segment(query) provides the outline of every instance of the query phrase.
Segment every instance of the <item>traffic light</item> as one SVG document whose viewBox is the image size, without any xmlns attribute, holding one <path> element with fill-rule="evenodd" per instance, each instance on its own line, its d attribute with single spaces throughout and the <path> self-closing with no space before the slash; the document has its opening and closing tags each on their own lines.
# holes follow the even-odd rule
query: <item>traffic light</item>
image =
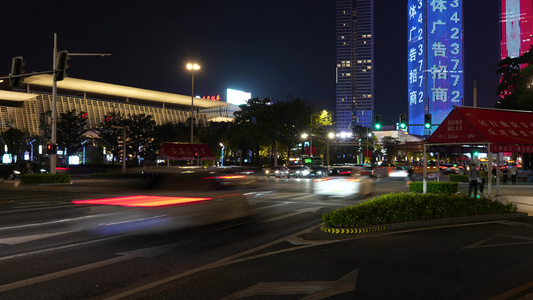
<svg viewBox="0 0 533 300">
<path fill-rule="evenodd" d="M 13 58 L 12 62 L 12 66 L 10 76 L 14 76 L 21 75 L 23 72 L 22 68 L 24 64 L 23 58 L 22 56 L 18 56 Z M 20 83 L 24 80 L 21 78 L 10 78 L 10 83 L 12 87 L 16 87 L 20 85 Z"/>
<path fill-rule="evenodd" d="M 47 150 L 48 154 L 56 154 L 57 152 L 57 145 L 51 144 L 47 144 Z"/>
<path fill-rule="evenodd" d="M 68 67 L 67 61 L 69 58 L 68 53 L 69 52 L 65 50 L 59 52 L 57 61 L 57 65 L 54 76 L 56 81 L 60 81 L 64 79 L 66 76 L 66 70 Z"/>
<path fill-rule="evenodd" d="M 426 129 L 430 129 L 432 125 L 431 116 L 431 114 L 425 114 L 424 117 L 424 126 Z"/>
<path fill-rule="evenodd" d="M 382 119 L 381 115 L 375 115 L 374 127 L 376 130 L 380 130 L 382 126 Z"/>
<path fill-rule="evenodd" d="M 478 152 L 477 150 L 473 152 L 473 156 L 478 157 L 479 155 L 479 150 Z"/>
<path fill-rule="evenodd" d="M 407 128 L 406 115 L 404 114 L 400 114 L 399 119 L 399 124 L 400 130 L 401 128 L 403 130 Z"/>
</svg>

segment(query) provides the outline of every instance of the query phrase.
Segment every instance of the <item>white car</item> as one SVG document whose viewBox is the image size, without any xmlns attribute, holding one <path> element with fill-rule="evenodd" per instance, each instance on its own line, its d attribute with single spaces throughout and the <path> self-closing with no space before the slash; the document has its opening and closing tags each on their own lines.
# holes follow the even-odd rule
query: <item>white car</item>
<svg viewBox="0 0 533 300">
<path fill-rule="evenodd" d="M 374 192 L 374 179 L 360 175 L 360 168 L 349 166 L 345 166 L 341 167 L 333 167 L 331 176 L 320 179 L 315 179 L 313 182 L 313 193 L 319 195 L 334 197 L 362 196 L 370 194 Z"/>
</svg>

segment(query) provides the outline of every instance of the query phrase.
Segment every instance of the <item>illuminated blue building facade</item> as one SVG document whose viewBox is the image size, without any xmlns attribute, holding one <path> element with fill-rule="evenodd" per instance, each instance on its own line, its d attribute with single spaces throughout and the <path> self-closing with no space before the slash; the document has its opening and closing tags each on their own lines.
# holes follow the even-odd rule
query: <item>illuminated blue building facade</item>
<svg viewBox="0 0 533 300">
<path fill-rule="evenodd" d="M 463 25 L 462 0 L 408 0 L 408 69 L 409 133 L 419 135 L 430 135 L 436 127 L 442 123 L 454 106 L 463 106 Z M 432 115 L 432 126 L 430 130 L 424 129 L 424 116 L 427 112 Z"/>
</svg>

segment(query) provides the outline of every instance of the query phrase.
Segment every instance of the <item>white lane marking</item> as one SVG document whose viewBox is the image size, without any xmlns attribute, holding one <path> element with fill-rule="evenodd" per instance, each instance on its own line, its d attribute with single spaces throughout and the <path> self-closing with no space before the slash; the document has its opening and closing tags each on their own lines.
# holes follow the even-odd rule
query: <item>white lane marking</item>
<svg viewBox="0 0 533 300">
<path fill-rule="evenodd" d="M 122 236 L 114 236 L 112 237 L 104 238 L 102 239 L 94 240 L 83 242 L 72 244 L 50 248 L 23 253 L 13 255 L 4 257 L 0 257 L 0 261 L 2 261 L 34 255 L 54 251 L 71 248 L 79 246 L 82 246 L 100 242 L 119 238 Z"/>
<path fill-rule="evenodd" d="M 64 232 L 57 232 L 40 234 L 32 235 L 22 236 L 7 238 L 0 239 L 0 244 L 10 245 L 14 245 L 27 242 L 46 238 L 55 236 L 75 232 L 73 231 L 66 231 Z"/>
<path fill-rule="evenodd" d="M 151 258 L 171 250 L 177 243 L 141 249 L 120 253 L 118 253 L 119 257 L 117 257 L 105 260 L 60 271 L 15 282 L 3 285 L 0 285 L 0 292 L 3 292 L 51 280 L 90 270 L 125 261 L 140 257 Z"/>
<path fill-rule="evenodd" d="M 289 204 L 289 202 L 281 202 L 281 203 L 268 206 L 267 206 L 256 208 L 256 210 L 265 209 L 267 209 L 279 206 L 283 206 Z"/>
<path fill-rule="evenodd" d="M 56 224 L 86 219 L 116 214 L 118 214 L 121 212 L 117 212 L 115 213 L 111 213 L 94 215 L 82 216 L 84 217 L 70 218 L 57 220 L 46 222 L 38 223 L 34 223 L 4 227 L 0 227 L 0 231 L 3 230 L 8 230 L 25 228 L 38 226 L 42 226 Z"/>
<path fill-rule="evenodd" d="M 200 267 L 156 281 L 150 283 L 136 288 L 129 289 L 121 293 L 113 295 L 104 299 L 108 300 L 119 299 L 134 295 L 150 289 L 199 272 L 216 268 L 221 266 L 228 265 L 256 258 L 278 253 L 292 251 L 315 246 L 313 245 L 308 245 L 286 249 L 283 251 L 277 251 L 269 253 L 266 253 L 256 256 L 241 258 L 244 256 L 272 246 L 282 242 L 293 236 L 298 236 L 316 229 L 319 226 L 317 225 L 301 231 L 268 243 L 262 245 L 236 254 L 227 257 Z"/>
<path fill-rule="evenodd" d="M 482 248 L 494 247 L 507 246 L 511 246 L 527 244 L 533 244 L 533 237 L 528 237 L 508 235 L 499 234 L 482 240 L 461 248 L 461 249 Z M 489 243 L 490 241 L 494 241 L 499 238 L 503 238 L 507 241 L 510 239 L 515 239 L 515 242 L 497 243 Z"/>
<path fill-rule="evenodd" d="M 268 219 L 261 222 L 266 223 L 277 221 L 297 215 L 310 212 L 311 213 L 315 213 L 323 207 L 314 207 L 312 208 L 308 208 L 304 209 L 296 210 L 292 213 L 287 214 Z"/>
<path fill-rule="evenodd" d="M 296 295 L 306 294 L 310 295 L 301 299 L 308 300 L 318 300 L 352 291 L 355 291 L 357 283 L 359 269 L 356 269 L 336 281 L 319 281 L 297 282 L 263 282 L 242 290 L 222 299 L 223 300 L 231 300 L 262 295 Z"/>
</svg>

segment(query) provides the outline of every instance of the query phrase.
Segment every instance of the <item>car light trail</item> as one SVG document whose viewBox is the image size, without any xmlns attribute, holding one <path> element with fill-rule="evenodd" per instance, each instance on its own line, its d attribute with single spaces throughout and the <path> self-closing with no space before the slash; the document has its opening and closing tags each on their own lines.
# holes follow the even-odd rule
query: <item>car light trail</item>
<svg viewBox="0 0 533 300">
<path fill-rule="evenodd" d="M 83 200 L 76 200 L 71 203 L 78 204 L 105 205 L 113 205 L 129 207 L 156 207 L 167 206 L 184 205 L 202 203 L 212 200 L 212 198 L 198 197 L 179 197 L 159 196 L 137 195 L 132 196 L 122 197 L 107 198 Z"/>
</svg>

